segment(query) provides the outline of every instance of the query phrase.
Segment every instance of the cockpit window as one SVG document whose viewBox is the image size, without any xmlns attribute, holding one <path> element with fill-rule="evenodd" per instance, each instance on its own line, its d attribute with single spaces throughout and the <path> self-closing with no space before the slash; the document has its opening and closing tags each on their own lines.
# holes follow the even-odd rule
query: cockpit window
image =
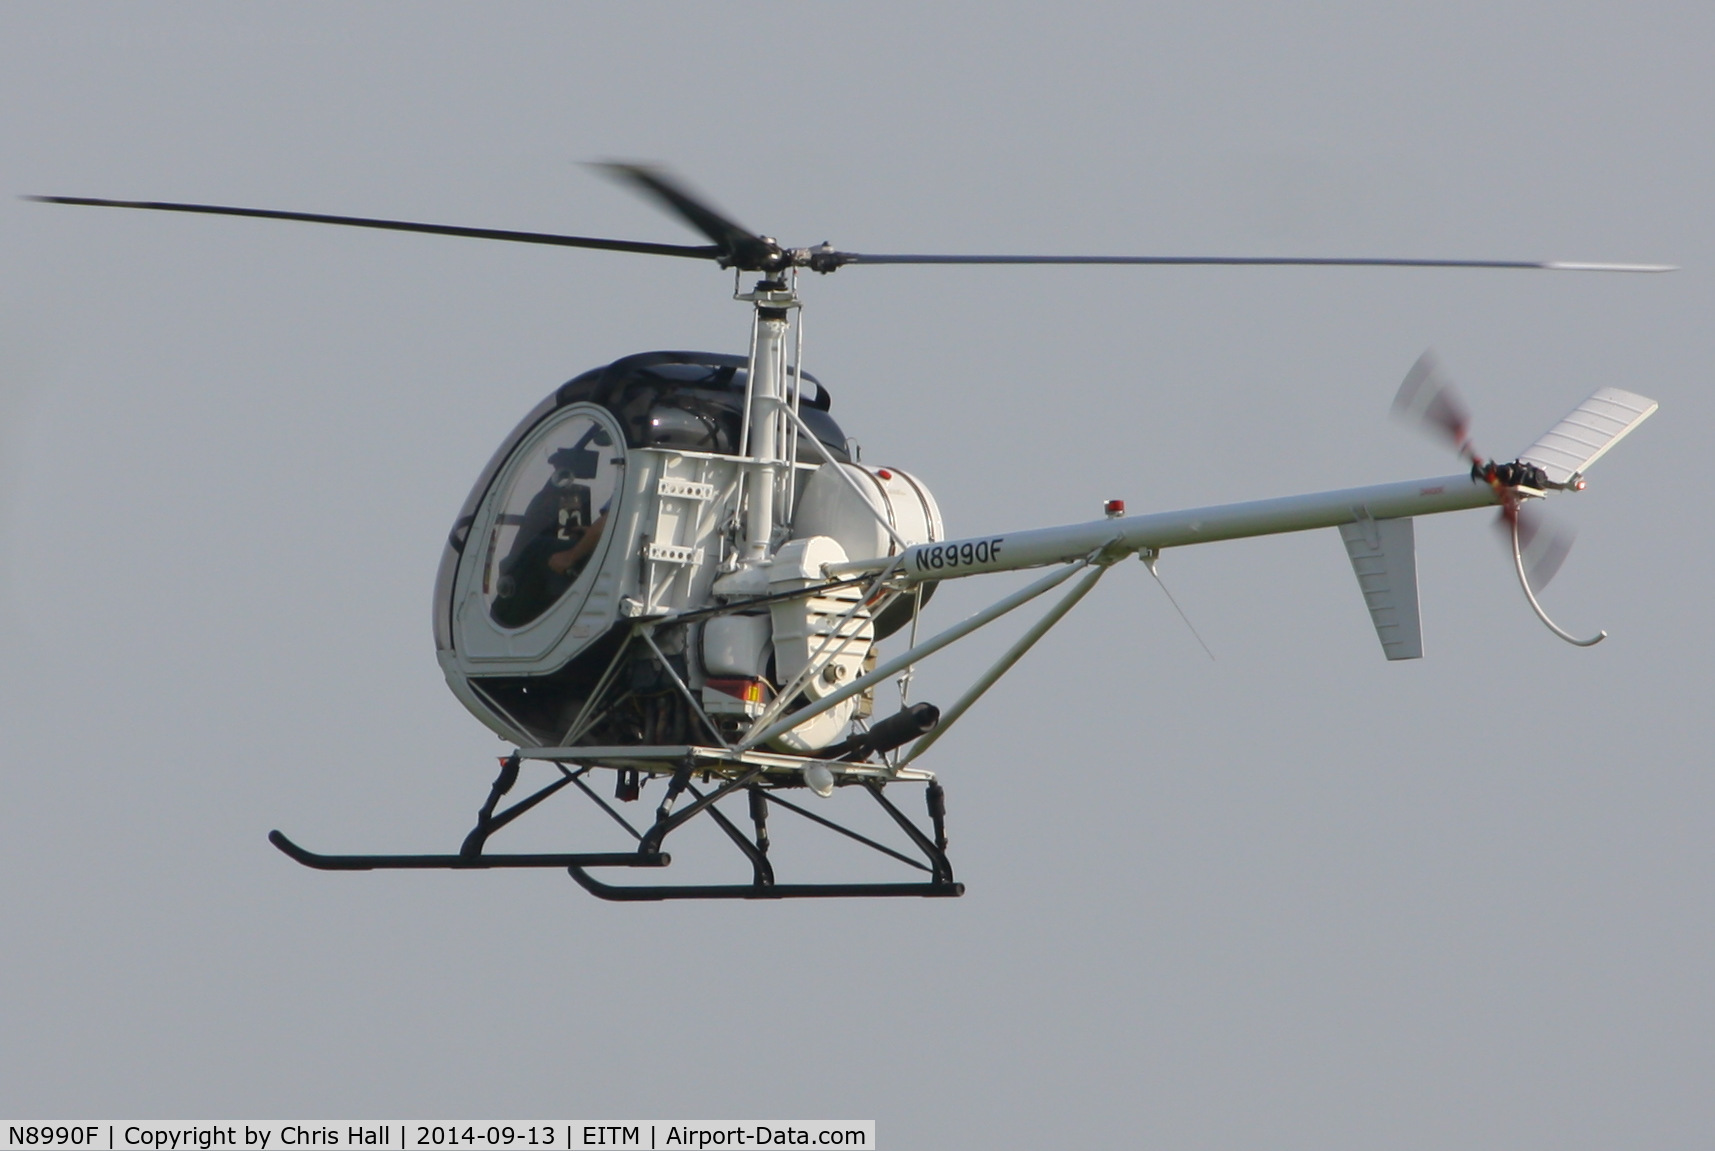
<svg viewBox="0 0 1715 1151">
<path fill-rule="evenodd" d="M 540 617 L 578 582 L 602 539 L 620 470 L 615 459 L 622 454 L 601 422 L 581 414 L 560 422 L 545 438 L 526 450 L 530 457 L 517 468 L 486 542 L 482 590 L 493 621 L 507 628 L 520 628 Z"/>
</svg>

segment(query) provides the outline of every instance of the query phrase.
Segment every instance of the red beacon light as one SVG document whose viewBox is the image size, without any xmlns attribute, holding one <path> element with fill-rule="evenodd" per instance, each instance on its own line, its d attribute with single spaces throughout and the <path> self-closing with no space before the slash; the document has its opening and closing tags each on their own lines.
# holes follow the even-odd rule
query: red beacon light
<svg viewBox="0 0 1715 1151">
<path fill-rule="evenodd" d="M 1104 504 L 1104 513 L 1109 518 L 1118 518 L 1124 516 L 1126 508 L 1124 499 L 1109 499 Z"/>
</svg>

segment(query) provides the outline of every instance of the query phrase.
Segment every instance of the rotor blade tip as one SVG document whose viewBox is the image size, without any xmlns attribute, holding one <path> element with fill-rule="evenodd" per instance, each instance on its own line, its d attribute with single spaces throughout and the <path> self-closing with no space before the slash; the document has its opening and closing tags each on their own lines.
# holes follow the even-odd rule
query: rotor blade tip
<svg viewBox="0 0 1715 1151">
<path fill-rule="evenodd" d="M 1678 265 L 1576 262 L 1566 261 L 1546 261 L 1542 266 L 1549 270 L 1639 273 L 1659 273 L 1680 270 Z"/>
<path fill-rule="evenodd" d="M 615 160 L 587 161 L 587 165 L 611 179 L 624 183 L 652 188 L 670 187 L 674 183 L 663 166 L 644 162 Z"/>
</svg>

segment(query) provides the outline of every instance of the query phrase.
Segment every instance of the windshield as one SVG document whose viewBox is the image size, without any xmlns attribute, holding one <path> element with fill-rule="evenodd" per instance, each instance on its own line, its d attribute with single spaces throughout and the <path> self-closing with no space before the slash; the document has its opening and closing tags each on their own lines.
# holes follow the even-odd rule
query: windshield
<svg viewBox="0 0 1715 1151">
<path fill-rule="evenodd" d="M 619 470 L 611 434 L 591 416 L 579 415 L 560 422 L 547 436 L 525 450 L 529 458 L 518 465 L 487 539 L 482 589 L 492 620 L 506 628 L 519 628 L 537 619 L 577 583 L 601 541 Z"/>
</svg>

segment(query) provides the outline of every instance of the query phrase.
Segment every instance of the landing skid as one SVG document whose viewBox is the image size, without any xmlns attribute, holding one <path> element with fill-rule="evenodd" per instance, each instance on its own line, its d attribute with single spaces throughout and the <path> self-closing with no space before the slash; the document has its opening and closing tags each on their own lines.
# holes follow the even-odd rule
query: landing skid
<svg viewBox="0 0 1715 1151">
<path fill-rule="evenodd" d="M 635 901 L 887 897 L 958 897 L 965 887 L 955 881 L 946 854 L 944 793 L 937 782 L 921 773 L 891 781 L 896 784 L 923 782 L 931 830 L 926 834 L 882 793 L 889 781 L 875 774 L 850 772 L 838 791 L 858 789 L 868 793 L 904 832 L 919 857 L 896 850 L 784 798 L 779 792 L 802 787 L 799 771 L 780 774 L 773 763 L 734 762 L 730 755 L 682 747 L 652 824 L 642 832 L 589 787 L 585 777 L 598 765 L 619 771 L 620 794 L 636 795 L 640 776 L 664 765 L 657 758 L 640 772 L 634 752 L 626 764 L 570 762 L 571 749 L 544 749 L 529 756 L 552 761 L 561 777 L 499 813 L 495 808 L 517 781 L 523 756 L 518 752 L 507 758 L 458 854 L 332 855 L 308 851 L 277 830 L 268 835 L 274 846 L 301 865 L 320 870 L 472 870 L 502 868 L 565 868 L 580 887 L 606 901 Z M 777 883 L 769 853 L 768 819 L 771 808 L 780 808 L 926 874 L 925 880 L 912 882 Z M 637 849 L 620 852 L 487 854 L 487 838 L 568 785 L 574 786 L 631 835 Z M 672 861 L 661 845 L 669 834 L 703 814 L 716 824 L 751 864 L 750 884 L 621 885 L 603 882 L 588 874 L 591 867 L 662 868 Z M 741 830 L 717 804 L 740 790 L 746 793 L 751 831 Z M 705 794 L 691 782 L 700 772 L 706 783 L 719 773 L 719 785 Z"/>
<path fill-rule="evenodd" d="M 957 897 L 964 893 L 963 883 L 913 883 L 746 885 L 627 886 L 607 884 L 590 876 L 581 866 L 573 865 L 567 869 L 575 880 L 594 896 L 611 901 L 656 901 L 690 899 L 701 900 L 872 897 Z"/>
<path fill-rule="evenodd" d="M 269 841 L 290 858 L 310 868 L 333 871 L 400 869 L 581 868 L 610 866 L 633 867 L 664 867 L 671 862 L 668 854 L 642 855 L 636 853 L 550 854 L 508 854 L 467 857 L 459 855 L 328 855 L 310 851 L 296 844 L 279 831 L 270 831 Z"/>
</svg>

